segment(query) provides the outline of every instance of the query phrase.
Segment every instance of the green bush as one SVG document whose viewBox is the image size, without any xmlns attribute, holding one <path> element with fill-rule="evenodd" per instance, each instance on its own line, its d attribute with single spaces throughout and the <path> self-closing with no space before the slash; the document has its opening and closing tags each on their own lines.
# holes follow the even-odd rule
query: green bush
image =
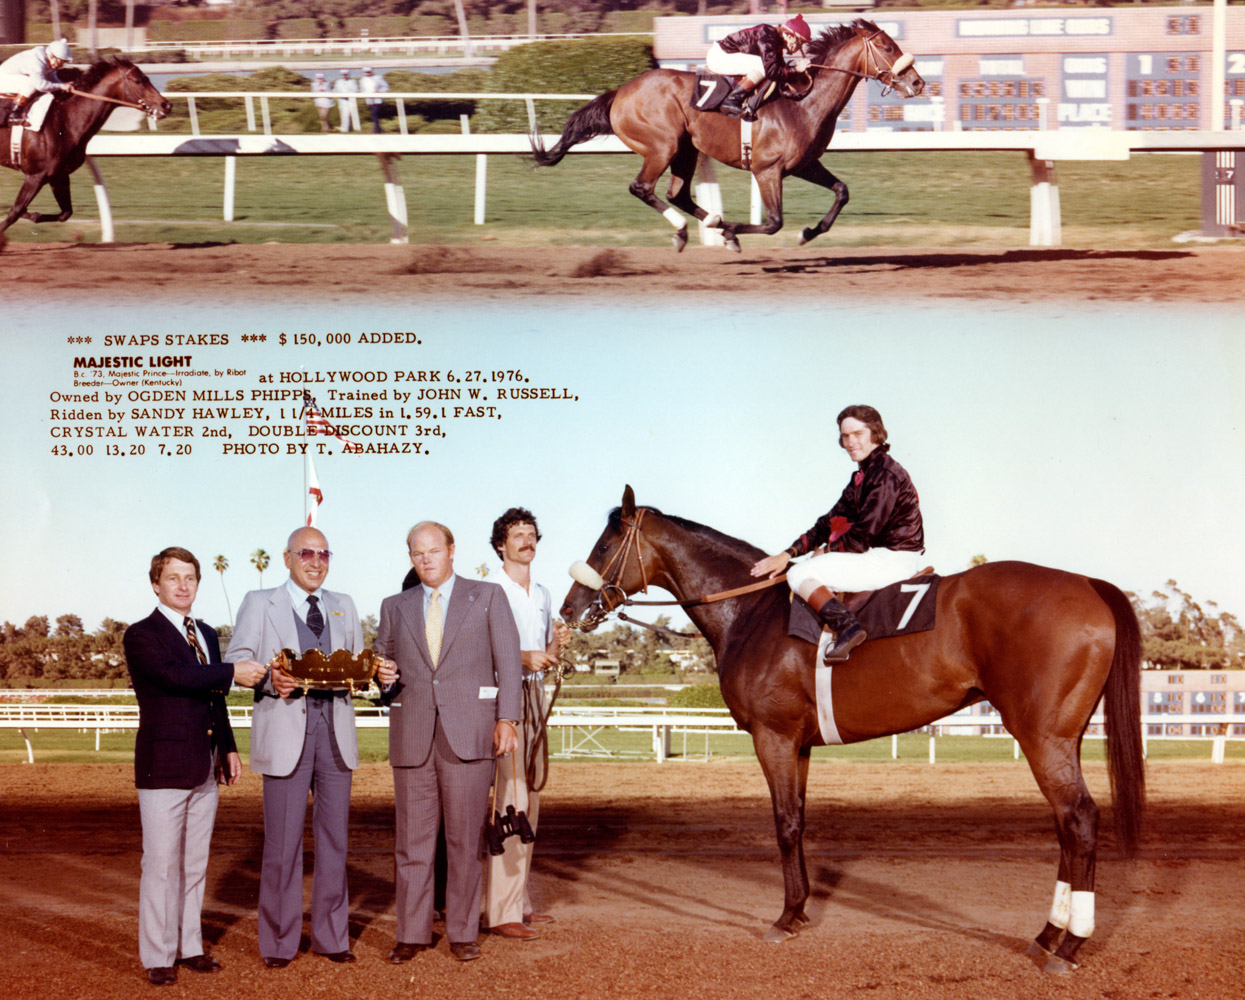
<svg viewBox="0 0 1245 1000">
<path fill-rule="evenodd" d="M 342 33 L 344 37 L 356 37 L 361 36 L 364 29 L 368 31 L 370 37 L 380 37 L 401 36 L 408 33 L 408 18 L 400 15 L 370 17 L 347 17 L 342 19 Z"/>
<path fill-rule="evenodd" d="M 257 19 L 179 20 L 154 19 L 148 25 L 148 34 L 150 38 L 157 40 L 212 41 L 264 39 L 268 37 L 267 22 Z"/>
<path fill-rule="evenodd" d="M 225 91 L 310 91 L 309 81 L 300 74 L 279 66 L 270 66 L 246 76 L 230 74 L 213 74 L 172 78 L 164 90 L 175 93 Z M 207 98 L 196 100 L 196 111 L 200 130 L 205 133 L 224 133 L 245 132 L 247 128 L 245 106 L 240 98 Z M 269 112 L 274 132 L 320 132 L 319 120 L 310 100 L 287 99 L 270 101 Z M 174 131 L 188 129 L 189 116 L 187 101 L 172 101 L 173 110 L 164 126 Z"/>
<path fill-rule="evenodd" d="M 651 41 L 637 37 L 538 42 L 517 47 L 499 56 L 488 77 L 490 92 L 601 93 L 615 88 L 654 66 Z M 477 131 L 495 133 L 527 132 L 529 125 L 524 102 L 490 101 L 481 107 L 473 126 Z M 568 115 L 584 102 L 545 102 L 537 104 L 538 123 L 542 130 L 560 131 Z"/>
<path fill-rule="evenodd" d="M 726 708 L 719 685 L 706 683 L 693 685 L 670 693 L 667 699 L 668 706 L 674 708 Z"/>
<path fill-rule="evenodd" d="M 483 68 L 468 68 L 450 73 L 438 74 L 399 70 L 385 71 L 384 76 L 392 91 L 429 92 L 484 92 L 488 90 L 488 70 Z M 455 132 L 459 130 L 459 116 L 465 114 L 471 116 L 477 112 L 477 102 L 469 99 L 449 98 L 443 100 L 407 100 L 405 104 L 408 117 L 408 129 L 414 131 L 408 116 L 417 116 L 429 122 L 448 121 L 453 123 Z M 394 106 L 389 104 L 384 107 L 386 116 L 394 116 Z"/>
<path fill-rule="evenodd" d="M 298 39 L 319 38 L 323 36 L 319 22 L 314 18 L 296 18 L 278 21 L 271 26 L 276 38 L 291 39 Z"/>
</svg>

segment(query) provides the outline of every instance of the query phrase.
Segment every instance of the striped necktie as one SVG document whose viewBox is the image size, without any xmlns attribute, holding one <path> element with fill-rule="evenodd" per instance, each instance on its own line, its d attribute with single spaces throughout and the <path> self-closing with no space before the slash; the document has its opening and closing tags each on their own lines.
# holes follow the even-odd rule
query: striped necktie
<svg viewBox="0 0 1245 1000">
<path fill-rule="evenodd" d="M 438 662 L 443 632 L 443 610 L 441 606 L 439 590 L 434 589 L 430 596 L 425 628 L 426 639 L 433 668 L 435 670 Z"/>
<path fill-rule="evenodd" d="M 314 595 L 309 595 L 307 599 L 309 604 L 309 607 L 306 618 L 306 623 L 318 640 L 321 636 L 324 629 L 324 620 L 319 605 L 319 598 Z"/>
<path fill-rule="evenodd" d="M 200 664 L 205 664 L 208 662 L 203 648 L 200 643 L 195 622 L 189 615 L 184 618 L 184 625 L 189 643 L 194 650 Z"/>
</svg>

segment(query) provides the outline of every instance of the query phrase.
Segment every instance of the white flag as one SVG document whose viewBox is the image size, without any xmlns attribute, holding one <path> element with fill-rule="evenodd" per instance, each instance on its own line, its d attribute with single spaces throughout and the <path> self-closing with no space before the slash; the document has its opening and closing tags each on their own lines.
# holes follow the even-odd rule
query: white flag
<svg viewBox="0 0 1245 1000">
<path fill-rule="evenodd" d="M 308 511 L 306 523 L 308 527 L 315 527 L 317 522 L 317 510 L 323 499 L 322 494 L 310 456 L 308 456 L 308 490 L 311 500 Z"/>
</svg>

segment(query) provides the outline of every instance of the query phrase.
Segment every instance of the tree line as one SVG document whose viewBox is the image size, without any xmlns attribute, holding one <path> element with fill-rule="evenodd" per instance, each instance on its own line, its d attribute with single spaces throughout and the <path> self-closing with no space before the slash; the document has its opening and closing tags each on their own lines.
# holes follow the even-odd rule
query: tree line
<svg viewBox="0 0 1245 1000">
<path fill-rule="evenodd" d="M 127 623 L 106 617 L 95 631 L 87 632 L 79 615 L 68 613 L 51 620 L 47 615 L 33 615 L 20 625 L 5 621 L 0 628 L 0 686 L 16 687 L 51 684 L 61 681 L 115 681 L 127 678 L 122 639 Z M 1200 602 L 1171 579 L 1146 597 L 1128 593 L 1141 627 L 1145 665 L 1151 669 L 1193 669 L 1216 670 L 1245 668 L 1245 635 L 1237 618 L 1210 600 Z M 590 633 L 574 632 L 566 656 L 579 672 L 614 663 L 623 674 L 670 674 L 713 669 L 713 656 L 705 639 L 670 635 L 617 623 Z M 365 643 L 370 644 L 376 632 L 376 615 L 363 618 Z M 250 560 L 261 575 L 269 562 L 261 549 Z M 232 630 L 227 624 L 217 629 L 225 648 Z M 229 563 L 221 556 L 212 565 L 222 576 Z M 669 628 L 670 618 L 660 615 L 654 624 Z"/>
</svg>

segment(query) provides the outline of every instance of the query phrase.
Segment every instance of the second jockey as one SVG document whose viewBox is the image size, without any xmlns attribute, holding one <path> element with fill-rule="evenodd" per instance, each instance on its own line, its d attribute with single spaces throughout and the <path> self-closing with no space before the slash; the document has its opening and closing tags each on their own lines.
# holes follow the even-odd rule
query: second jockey
<svg viewBox="0 0 1245 1000">
<path fill-rule="evenodd" d="M 923 525 L 917 492 L 906 470 L 890 456 L 886 429 L 876 408 L 854 404 L 838 414 L 839 444 L 858 467 L 835 506 L 782 552 L 761 559 L 750 569 L 753 577 L 774 577 L 786 572 L 790 589 L 807 602 L 835 635 L 835 642 L 825 651 L 826 663 L 842 662 L 868 636 L 856 618 L 835 596 L 835 592 L 856 592 L 877 589 L 912 577 L 918 570 L 924 548 Z M 791 560 L 826 544 L 831 550 L 788 569 Z"/>
<path fill-rule="evenodd" d="M 70 61 L 70 48 L 67 39 L 62 38 L 44 46 L 37 46 L 14 55 L 0 65 L 0 94 L 16 94 L 17 100 L 3 125 L 27 125 L 25 114 L 37 96 L 45 92 L 69 90 L 69 85 L 58 78 L 57 71 Z"/>
<path fill-rule="evenodd" d="M 779 25 L 764 24 L 734 32 L 711 46 L 706 57 L 706 68 L 718 74 L 741 77 L 735 87 L 718 108 L 720 112 L 752 121 L 768 87 L 761 84 L 765 81 L 783 82 L 790 71 L 785 61 L 786 54 L 799 54 L 811 39 L 811 30 L 800 14 Z M 808 59 L 800 59 L 795 66 L 797 72 L 807 68 Z"/>
</svg>

